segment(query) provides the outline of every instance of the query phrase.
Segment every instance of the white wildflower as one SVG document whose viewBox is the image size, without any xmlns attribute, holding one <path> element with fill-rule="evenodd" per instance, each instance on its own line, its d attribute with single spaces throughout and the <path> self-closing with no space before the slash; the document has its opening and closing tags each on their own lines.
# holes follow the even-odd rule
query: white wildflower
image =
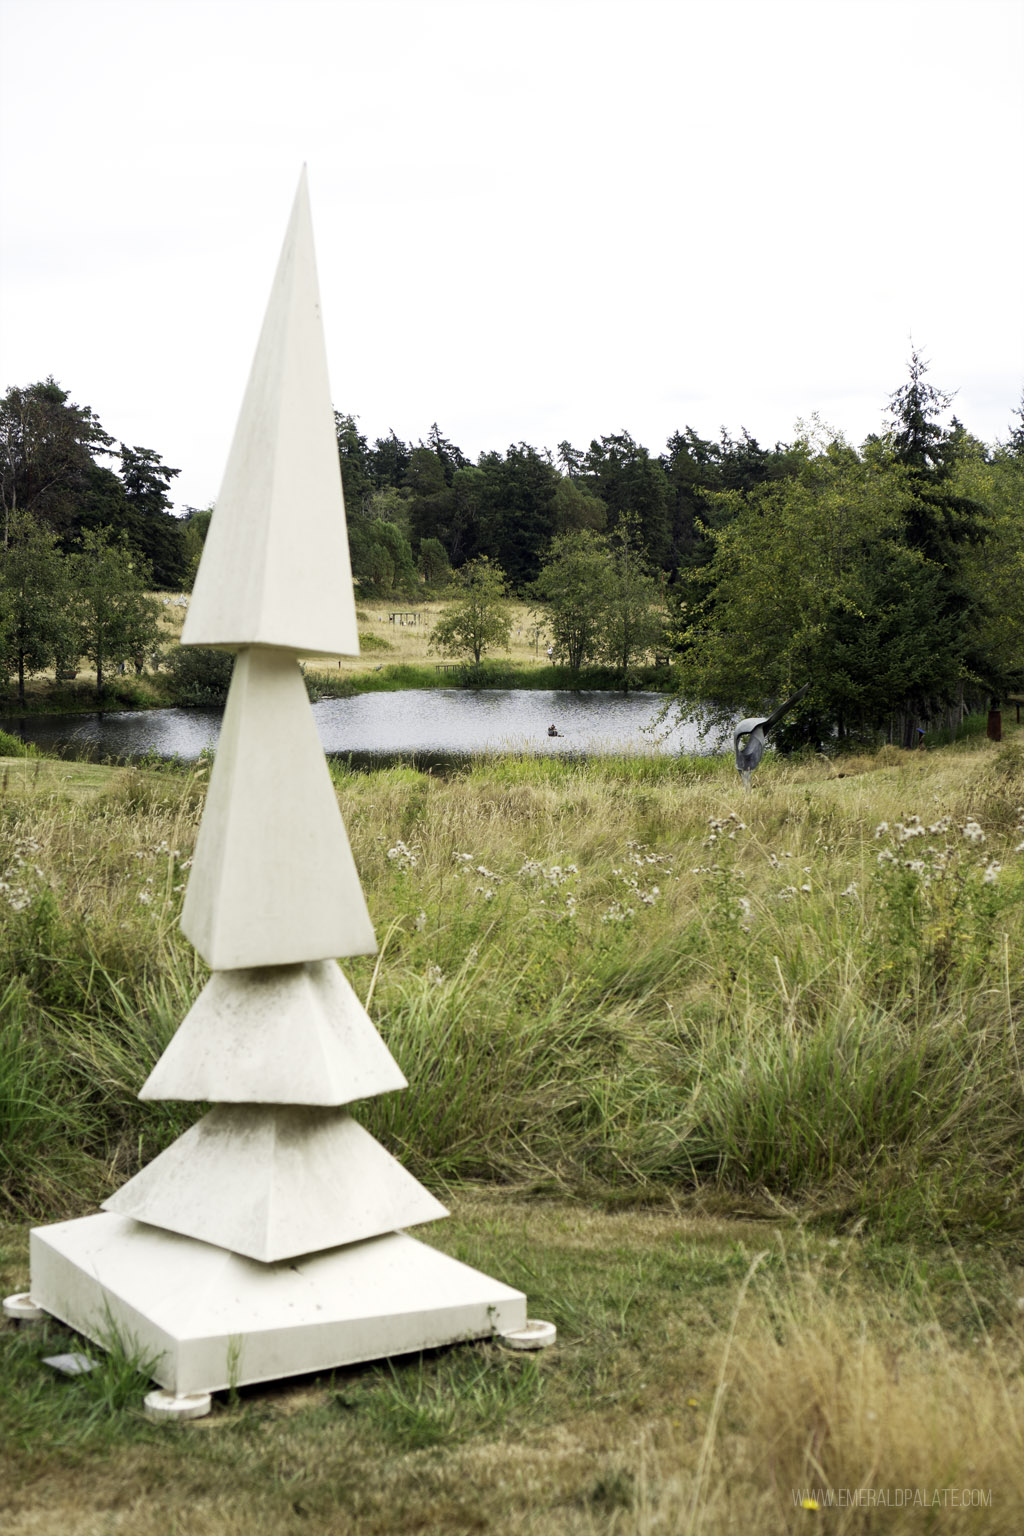
<svg viewBox="0 0 1024 1536">
<path fill-rule="evenodd" d="M 427 922 L 427 916 L 425 912 L 421 910 L 418 914 L 414 921 L 414 927 L 417 932 L 421 932 L 425 929 Z"/>
<path fill-rule="evenodd" d="M 996 861 L 990 860 L 984 871 L 983 878 L 983 884 L 994 884 L 1003 866 Z"/>
<path fill-rule="evenodd" d="M 985 834 L 977 821 L 973 819 L 969 819 L 965 824 L 962 830 L 962 835 L 968 840 L 973 843 L 979 843 L 985 841 Z"/>
</svg>

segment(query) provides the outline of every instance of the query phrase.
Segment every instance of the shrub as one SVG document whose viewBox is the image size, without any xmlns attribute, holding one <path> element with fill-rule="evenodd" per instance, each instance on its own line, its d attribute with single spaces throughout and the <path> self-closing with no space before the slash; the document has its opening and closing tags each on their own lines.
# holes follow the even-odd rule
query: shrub
<svg viewBox="0 0 1024 1536">
<path fill-rule="evenodd" d="M 179 647 L 171 651 L 166 663 L 163 681 L 165 689 L 173 703 L 186 706 L 209 707 L 223 705 L 226 700 L 232 672 L 234 658 L 231 653 L 199 647 Z"/>
<path fill-rule="evenodd" d="M 30 757 L 39 755 L 38 750 L 34 744 L 23 740 L 19 737 L 0 729 L 0 756 L 7 757 Z"/>
</svg>

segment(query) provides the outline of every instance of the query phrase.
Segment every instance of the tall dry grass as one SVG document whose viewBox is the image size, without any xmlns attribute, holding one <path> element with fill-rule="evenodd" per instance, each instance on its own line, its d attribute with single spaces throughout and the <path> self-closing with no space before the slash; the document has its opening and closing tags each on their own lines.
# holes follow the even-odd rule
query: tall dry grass
<svg viewBox="0 0 1024 1536">
<path fill-rule="evenodd" d="M 424 1178 L 501 1180 L 557 1191 L 657 1193 L 823 1215 L 839 1225 L 866 1217 L 896 1232 L 1020 1230 L 1022 1094 L 1019 1033 L 1024 879 L 1024 753 L 1014 739 L 931 753 L 763 766 L 754 793 L 744 793 L 728 763 L 639 757 L 587 764 L 509 759 L 478 763 L 448 780 L 401 768 L 365 775 L 337 773 L 338 794 L 381 943 L 381 955 L 350 963 L 348 971 L 410 1081 L 410 1090 L 359 1106 L 360 1116 Z M 137 1105 L 134 1094 L 203 980 L 202 969 L 176 925 L 203 794 L 203 775 L 123 770 L 90 799 L 27 782 L 0 807 L 0 948 L 6 981 L 0 1025 L 14 1044 L 5 1057 L 8 1210 L 62 1215 L 99 1197 L 179 1130 L 187 1110 Z"/>
</svg>

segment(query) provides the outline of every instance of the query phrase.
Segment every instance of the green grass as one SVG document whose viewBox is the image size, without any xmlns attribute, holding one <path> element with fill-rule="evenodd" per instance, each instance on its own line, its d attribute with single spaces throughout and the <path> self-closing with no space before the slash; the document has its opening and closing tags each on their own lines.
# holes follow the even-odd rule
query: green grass
<svg viewBox="0 0 1024 1536">
<path fill-rule="evenodd" d="M 780 1204 L 839 1229 L 866 1218 L 893 1236 L 1022 1232 L 1018 1031 L 1024 871 L 1024 754 L 1017 739 L 909 756 L 764 764 L 754 794 L 745 794 L 723 760 L 478 760 L 445 781 L 408 768 L 334 777 L 383 950 L 379 960 L 356 959 L 346 967 L 412 1087 L 357 1107 L 358 1115 L 423 1178 L 492 1181 L 614 1201 L 668 1199 L 769 1212 Z M 10 791 L 0 807 L 0 957 L 8 982 L 0 1001 L 0 1027 L 9 1041 L 0 1106 L 8 1171 L 1 1194 L 12 1217 L 74 1213 L 180 1133 L 191 1112 L 137 1103 L 136 1091 L 202 984 L 205 972 L 176 926 L 207 770 L 92 769 L 89 791 L 61 776 L 80 766 L 24 760 L 10 765 Z M 900 841 L 912 812 L 937 831 Z"/>
<path fill-rule="evenodd" d="M 1016 1532 L 1024 1499 L 1021 1008 L 1024 1003 L 1024 752 L 1019 731 L 998 747 L 980 738 L 934 752 L 764 763 L 748 795 L 722 759 L 476 759 L 447 779 L 405 768 L 332 775 L 382 949 L 345 967 L 411 1086 L 355 1107 L 362 1121 L 454 1210 L 420 1236 L 528 1293 L 530 1314 L 558 1323 L 557 1350 L 524 1358 L 490 1342 L 224 1395 L 210 1419 L 168 1433 L 140 1416 L 145 1368 L 124 1340 L 87 1376 L 68 1382 L 41 1369 L 40 1356 L 83 1346 L 62 1328 L 0 1332 L 0 1460 L 11 1531 L 107 1532 L 113 1512 L 140 1536 L 187 1529 L 206 1533 L 494 1531 L 542 1535 L 793 1529 L 792 1487 L 991 1487 L 991 1508 L 943 1511 L 939 1526 L 911 1512 L 832 1512 L 830 1530 Z M 28 1288 L 26 1224 L 84 1213 L 195 1121 L 203 1106 L 139 1103 L 134 1095 L 206 979 L 177 922 L 209 766 L 117 769 L 23 758 L 5 760 L 0 825 L 0 1189 L 9 1226 L 0 1230 L 3 1294 Z"/>
<path fill-rule="evenodd" d="M 97 1356 L 100 1370 L 69 1381 L 42 1368 L 41 1356 L 83 1346 L 58 1326 L 0 1334 L 0 1452 L 9 1530 L 99 1531 L 117 1509 L 140 1536 L 177 1530 L 250 1533 L 427 1531 L 443 1536 L 474 1530 L 561 1533 L 790 1531 L 792 1489 L 805 1486 L 974 1487 L 991 1490 L 990 1510 L 944 1510 L 940 1526 L 888 1512 L 876 1531 L 1014 1532 L 1024 1496 L 1022 1348 L 1013 1268 L 982 1247 L 930 1253 L 859 1234 L 831 1241 L 781 1217 L 773 1223 L 688 1217 L 667 1211 L 608 1212 L 581 1200 L 541 1202 L 489 1192 L 465 1192 L 454 1200 L 453 1217 L 422 1234 L 459 1258 L 528 1291 L 531 1314 L 557 1321 L 559 1344 L 538 1356 L 523 1356 L 488 1341 L 218 1395 L 211 1418 L 168 1430 L 141 1417 L 146 1367 L 125 1344 Z M 13 1232 L 0 1248 L 0 1277 L 12 1289 L 24 1273 L 24 1238 Z"/>
</svg>

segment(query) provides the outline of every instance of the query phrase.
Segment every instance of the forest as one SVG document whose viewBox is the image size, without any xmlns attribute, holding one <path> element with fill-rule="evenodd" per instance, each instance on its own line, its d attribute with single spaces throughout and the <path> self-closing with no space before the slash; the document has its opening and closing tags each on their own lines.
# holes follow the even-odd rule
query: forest
<svg viewBox="0 0 1024 1536">
<path fill-rule="evenodd" d="M 922 723 L 956 722 L 967 706 L 1024 689 L 1024 401 L 1000 442 L 984 444 L 955 416 L 953 394 L 930 383 L 927 360 L 914 350 L 904 380 L 880 407 L 880 431 L 857 446 L 816 416 L 797 424 L 792 442 L 763 447 L 746 431 L 706 439 L 686 425 L 656 454 L 625 430 L 552 450 L 520 442 L 470 458 L 434 424 L 415 445 L 392 434 L 369 443 L 353 414 L 335 413 L 354 577 L 360 598 L 438 596 L 488 562 L 497 592 L 535 603 L 553 629 L 559 659 L 576 671 L 592 661 L 659 651 L 669 655 L 677 694 L 709 718 L 755 708 L 809 682 L 809 692 L 780 739 L 783 745 L 885 733 L 911 746 Z M 16 636 L 16 551 L 30 537 L 46 536 L 55 558 L 88 563 L 88 550 L 117 549 L 154 590 L 189 588 L 212 508 L 173 513 L 168 489 L 177 473 L 154 450 L 119 442 L 53 378 L 7 392 L 0 403 L 0 476 L 4 553 L 0 569 L 0 629 L 9 677 L 27 662 Z"/>
</svg>

